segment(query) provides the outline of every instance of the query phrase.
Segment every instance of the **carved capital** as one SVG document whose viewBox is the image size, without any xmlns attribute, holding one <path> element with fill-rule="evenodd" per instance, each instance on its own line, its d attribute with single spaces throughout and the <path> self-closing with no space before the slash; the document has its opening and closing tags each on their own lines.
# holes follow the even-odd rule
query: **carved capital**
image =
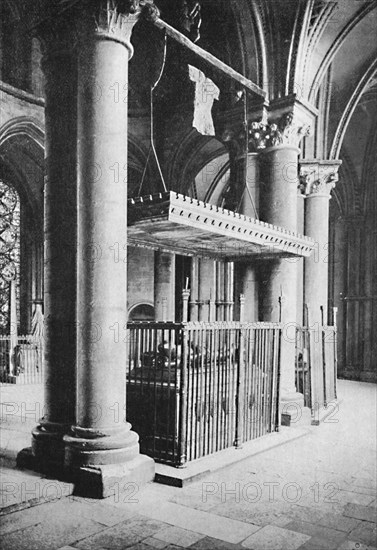
<svg viewBox="0 0 377 550">
<path fill-rule="evenodd" d="M 85 0 L 78 2 L 71 0 L 56 0 L 51 2 L 49 10 L 49 17 L 41 21 L 37 32 L 42 40 L 44 55 L 47 57 L 74 49 L 79 45 L 80 36 L 86 44 L 89 36 L 120 42 L 128 49 L 131 58 L 133 51 L 131 43 L 131 36 L 134 25 L 141 18 L 151 21 L 159 16 L 159 11 L 153 0 Z"/>
<path fill-rule="evenodd" d="M 137 21 L 141 18 L 148 20 L 153 20 L 159 16 L 159 11 L 152 0 L 100 0 L 94 8 L 93 17 L 95 28 L 94 28 L 96 37 L 119 42 L 123 44 L 129 51 L 129 57 L 131 58 L 133 54 L 133 47 L 131 43 L 131 36 L 133 28 Z"/>
<path fill-rule="evenodd" d="M 285 113 L 275 122 L 266 123 L 265 121 L 257 122 L 250 122 L 248 133 L 249 139 L 249 152 L 261 150 L 270 147 L 281 145 L 286 145 L 298 147 L 302 138 L 308 136 L 310 132 L 310 125 L 299 120 L 297 116 L 292 112 Z"/>
<path fill-rule="evenodd" d="M 306 196 L 311 196 L 320 195 L 329 197 L 338 180 L 338 171 L 341 161 L 304 160 L 300 162 L 300 177 L 299 190 Z"/>
</svg>

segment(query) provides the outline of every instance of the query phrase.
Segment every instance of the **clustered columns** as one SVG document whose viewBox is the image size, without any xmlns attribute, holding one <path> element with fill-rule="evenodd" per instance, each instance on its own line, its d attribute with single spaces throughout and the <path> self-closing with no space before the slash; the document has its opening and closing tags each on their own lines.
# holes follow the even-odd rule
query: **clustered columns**
<svg viewBox="0 0 377 550">
<path fill-rule="evenodd" d="M 308 134 L 309 122 L 291 111 L 281 114 L 277 123 L 269 124 L 254 122 L 249 125 L 249 149 L 260 152 L 260 188 L 259 211 L 261 220 L 284 228 L 296 232 L 297 226 L 298 155 L 300 151 L 298 148 L 301 138 Z M 295 391 L 295 331 L 297 320 L 297 258 L 282 258 L 271 260 L 261 261 L 259 271 L 259 320 L 270 322 L 281 322 L 283 326 L 283 334 L 281 350 L 281 401 L 282 423 L 290 424 L 291 415 L 297 415 L 297 407 L 303 407 L 303 396 Z"/>
<path fill-rule="evenodd" d="M 114 484 L 123 480 L 144 481 L 154 478 L 154 463 L 150 458 L 139 454 L 138 438 L 125 419 L 125 369 L 127 353 L 126 329 L 126 263 L 114 259 L 114 246 L 127 244 L 127 120 L 128 62 L 133 52 L 130 40 L 133 27 L 141 15 L 153 16 L 153 6 L 145 1 L 135 2 L 122 2 L 125 12 L 119 13 L 116 2 L 97 1 L 75 6 L 70 16 L 77 29 L 77 50 L 78 83 L 74 78 L 75 70 L 71 69 L 72 83 L 64 85 L 67 75 L 57 60 L 50 76 L 53 82 L 48 90 L 47 106 L 60 86 L 68 86 L 69 100 L 77 91 L 77 129 L 63 120 L 65 116 L 75 118 L 70 112 L 72 104 L 63 107 L 55 100 L 47 117 L 47 150 L 55 155 L 47 164 L 48 181 L 55 177 L 54 185 L 50 184 L 46 199 L 47 213 L 46 226 L 47 258 L 52 247 L 61 270 L 46 271 L 48 285 L 61 300 L 47 300 L 51 312 L 66 311 L 67 296 L 77 296 L 77 303 L 71 304 L 68 320 L 77 322 L 76 338 L 62 347 L 59 339 L 61 335 L 48 330 L 47 349 L 55 352 L 47 356 L 50 366 L 47 380 L 48 408 L 56 400 L 54 411 L 64 399 L 75 400 L 75 412 L 70 409 L 65 418 L 58 417 L 60 433 L 64 432 L 65 466 L 76 474 L 76 491 L 86 493 L 89 485 L 96 496 L 105 496 L 115 490 Z M 63 273 L 72 269 L 64 254 L 58 247 L 58 240 L 49 228 L 57 220 L 62 220 L 63 226 L 56 229 L 60 238 L 68 226 L 77 224 L 77 273 L 72 273 L 60 295 L 57 289 Z M 66 161 L 73 171 L 76 157 L 64 157 L 65 148 L 58 149 L 58 145 L 75 148 L 77 140 L 77 177 L 71 175 L 72 187 L 69 191 L 75 198 L 77 185 L 78 208 L 65 197 L 71 217 L 63 222 L 63 217 L 59 212 L 68 169 L 63 169 Z M 63 106 L 68 103 L 61 90 L 58 95 Z M 76 396 L 71 384 L 74 378 L 77 382 Z M 61 122 L 65 131 L 61 134 Z"/>
<path fill-rule="evenodd" d="M 305 198 L 305 234 L 315 240 L 315 249 L 311 256 L 305 259 L 304 268 L 304 303 L 308 305 L 310 324 L 322 322 L 321 309 L 323 307 L 323 323 L 328 324 L 328 272 L 329 266 L 328 262 L 329 250 L 329 203 L 331 192 L 338 179 L 338 171 L 341 161 L 301 160 L 300 165 L 300 189 Z"/>
</svg>

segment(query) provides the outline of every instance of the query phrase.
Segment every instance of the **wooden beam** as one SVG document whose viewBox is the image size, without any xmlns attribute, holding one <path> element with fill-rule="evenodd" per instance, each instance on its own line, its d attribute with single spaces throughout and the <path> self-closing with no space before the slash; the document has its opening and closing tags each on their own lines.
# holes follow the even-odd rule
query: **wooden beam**
<svg viewBox="0 0 377 550">
<path fill-rule="evenodd" d="M 206 62 L 210 64 L 213 68 L 219 70 L 227 76 L 241 84 L 245 88 L 258 95 L 264 98 L 266 97 L 267 93 L 253 82 L 245 77 L 211 54 L 194 43 L 180 32 L 159 18 L 153 20 L 153 24 L 160 29 L 165 30 L 168 35 L 179 43 L 193 52 Z"/>
</svg>

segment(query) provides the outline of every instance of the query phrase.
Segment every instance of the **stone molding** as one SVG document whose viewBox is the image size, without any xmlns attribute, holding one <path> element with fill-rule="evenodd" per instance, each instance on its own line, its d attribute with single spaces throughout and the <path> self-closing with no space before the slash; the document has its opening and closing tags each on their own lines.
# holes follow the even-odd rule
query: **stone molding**
<svg viewBox="0 0 377 550">
<path fill-rule="evenodd" d="M 331 191 L 335 186 L 338 179 L 338 171 L 341 161 L 325 160 L 312 160 L 300 160 L 299 173 L 300 180 L 299 187 L 300 192 L 307 197 L 312 196 L 325 196 L 330 198 Z"/>
</svg>

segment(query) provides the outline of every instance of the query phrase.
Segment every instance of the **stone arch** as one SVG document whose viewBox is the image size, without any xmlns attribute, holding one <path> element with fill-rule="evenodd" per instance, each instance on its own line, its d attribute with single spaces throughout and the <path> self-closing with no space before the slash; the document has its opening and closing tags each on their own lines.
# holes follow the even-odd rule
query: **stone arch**
<svg viewBox="0 0 377 550">
<path fill-rule="evenodd" d="M 180 145 L 175 151 L 169 163 L 170 168 L 168 174 L 168 179 L 171 184 L 171 188 L 181 193 L 186 194 L 188 193 L 198 173 L 210 162 L 214 159 L 226 153 L 226 148 L 220 141 L 213 137 L 203 136 L 193 129 L 180 140 Z"/>
<path fill-rule="evenodd" d="M 33 303 L 42 299 L 43 295 L 43 196 L 44 174 L 44 134 L 40 125 L 36 120 L 25 117 L 19 117 L 9 121 L 0 128 L 0 175 L 5 183 L 16 190 L 20 198 L 20 215 L 21 221 L 20 252 L 20 328 L 22 332 L 29 332 L 33 307 Z"/>
<path fill-rule="evenodd" d="M 351 33 L 355 28 L 376 6 L 376 2 L 366 2 L 344 27 L 335 39 L 320 65 L 319 69 L 314 77 L 309 96 L 309 101 L 314 103 L 316 94 L 320 86 L 337 54 Z"/>
<path fill-rule="evenodd" d="M 361 78 L 353 92 L 342 115 L 338 124 L 330 150 L 329 157 L 331 159 L 338 159 L 342 145 L 345 133 L 346 133 L 348 125 L 357 105 L 368 86 L 369 82 L 375 77 L 377 70 L 377 57 L 369 66 Z"/>
</svg>

